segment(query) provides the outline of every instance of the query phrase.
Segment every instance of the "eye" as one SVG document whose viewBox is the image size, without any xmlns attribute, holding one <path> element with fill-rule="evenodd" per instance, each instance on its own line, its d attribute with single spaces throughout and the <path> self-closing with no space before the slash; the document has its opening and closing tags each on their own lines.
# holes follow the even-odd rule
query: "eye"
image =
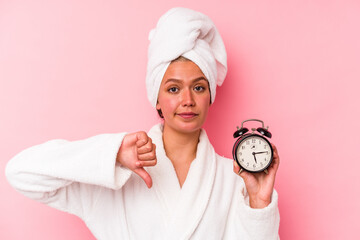
<svg viewBox="0 0 360 240">
<path fill-rule="evenodd" d="M 175 93 L 179 91 L 180 90 L 176 87 L 170 87 L 168 90 L 168 92 L 173 93 Z"/>
<path fill-rule="evenodd" d="M 196 86 L 194 88 L 195 91 L 200 92 L 204 91 L 205 89 L 206 88 L 200 85 Z"/>
</svg>

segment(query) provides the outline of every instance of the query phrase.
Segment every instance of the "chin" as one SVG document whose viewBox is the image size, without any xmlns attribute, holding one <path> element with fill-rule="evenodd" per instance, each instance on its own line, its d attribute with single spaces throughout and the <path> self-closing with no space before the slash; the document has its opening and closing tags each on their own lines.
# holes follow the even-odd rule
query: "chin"
<svg viewBox="0 0 360 240">
<path fill-rule="evenodd" d="M 167 120 L 165 119 L 164 123 L 170 128 L 178 132 L 183 133 L 193 133 L 199 131 L 202 127 L 204 123 L 204 119 L 200 118 L 191 120 L 184 120 L 180 118 L 171 118 Z"/>
<path fill-rule="evenodd" d="M 183 123 L 177 125 L 176 128 L 179 132 L 188 133 L 193 133 L 199 131 L 202 127 L 203 124 L 197 123 L 193 122 L 195 123 L 189 122 L 191 123 L 187 122 L 183 122 Z"/>
</svg>

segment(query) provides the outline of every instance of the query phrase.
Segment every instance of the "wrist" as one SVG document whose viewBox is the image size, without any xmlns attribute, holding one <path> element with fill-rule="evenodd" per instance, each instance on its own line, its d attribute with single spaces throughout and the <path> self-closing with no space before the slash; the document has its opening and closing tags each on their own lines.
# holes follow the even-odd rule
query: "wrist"
<svg viewBox="0 0 360 240">
<path fill-rule="evenodd" d="M 249 204 L 251 208 L 258 209 L 264 208 L 268 206 L 271 203 L 271 199 L 260 199 L 256 197 L 249 197 Z"/>
<path fill-rule="evenodd" d="M 117 154 L 116 158 L 116 162 L 122 165 L 123 165 L 122 162 L 123 164 L 122 157 L 122 153 L 121 155 L 122 151 L 122 146 L 120 146 L 120 147 Z"/>
</svg>

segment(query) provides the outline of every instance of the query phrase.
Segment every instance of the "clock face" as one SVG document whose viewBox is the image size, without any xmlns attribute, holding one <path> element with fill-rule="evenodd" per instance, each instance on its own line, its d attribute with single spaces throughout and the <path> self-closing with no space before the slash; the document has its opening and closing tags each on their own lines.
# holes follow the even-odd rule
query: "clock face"
<svg viewBox="0 0 360 240">
<path fill-rule="evenodd" d="M 236 156 L 238 164 L 243 168 L 248 171 L 253 172 L 258 172 L 262 171 L 267 168 L 270 164 L 272 160 L 273 151 L 269 142 L 263 137 L 259 135 L 253 134 L 241 139 L 236 150 Z"/>
</svg>

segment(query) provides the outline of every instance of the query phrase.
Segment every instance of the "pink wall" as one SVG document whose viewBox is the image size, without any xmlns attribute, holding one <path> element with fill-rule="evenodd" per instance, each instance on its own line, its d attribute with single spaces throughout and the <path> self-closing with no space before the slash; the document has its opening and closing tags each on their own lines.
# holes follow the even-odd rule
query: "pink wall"
<svg viewBox="0 0 360 240">
<path fill-rule="evenodd" d="M 281 162 L 276 184 L 280 197 L 279 204 L 281 216 L 280 235 L 282 239 L 359 239 L 358 225 L 360 188 L 359 122 L 360 56 L 360 1 L 235 1 L 225 0 L 214 3 L 206 0 L 192 1 L 181 1 L 182 5 L 201 11 L 212 17 L 223 37 L 228 53 L 229 73 L 222 87 L 218 89 L 217 97 L 205 126 L 211 140 L 219 154 L 230 157 L 235 127 L 243 120 L 252 117 L 263 119 L 274 135 L 273 142 L 278 146 Z M 147 36 L 161 14 L 170 8 L 179 5 L 179 1 L 117 1 L 17 1 L 1 0 L 0 6 L 0 169 L 2 173 L 8 160 L 24 148 L 55 138 L 74 140 L 88 137 L 99 133 L 146 130 L 158 121 L 156 113 L 147 100 L 144 81 L 146 72 Z M 53 239 L 94 239 L 80 219 L 53 209 L 22 196 L 9 186 L 4 175 L 0 174 L 1 203 L 0 208 L 0 239 Z"/>
</svg>

